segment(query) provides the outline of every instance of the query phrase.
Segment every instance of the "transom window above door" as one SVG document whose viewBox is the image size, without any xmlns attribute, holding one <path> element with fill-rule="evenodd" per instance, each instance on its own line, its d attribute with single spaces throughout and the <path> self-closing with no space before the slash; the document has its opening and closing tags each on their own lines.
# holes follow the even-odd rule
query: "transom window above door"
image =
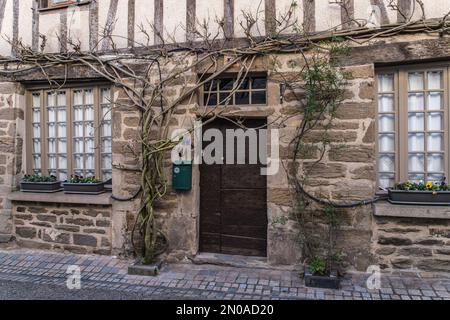
<svg viewBox="0 0 450 320">
<path fill-rule="evenodd" d="M 448 140 L 449 128 L 448 96 L 449 92 L 449 67 L 431 67 L 429 68 L 408 68 L 397 70 L 384 70 L 378 72 L 378 161 L 379 183 L 382 188 L 392 187 L 397 182 L 404 181 L 441 183 L 449 174 Z"/>
<path fill-rule="evenodd" d="M 39 0 L 38 3 L 39 9 L 48 9 L 66 7 L 71 5 L 75 5 L 80 4 L 78 5 L 85 4 L 86 4 L 92 1 L 88 0 Z"/>
<path fill-rule="evenodd" d="M 223 76 L 206 83 L 203 88 L 203 106 L 216 106 L 239 105 L 267 105 L 267 78 L 265 75 L 255 76 L 244 77 L 230 76 Z"/>
<path fill-rule="evenodd" d="M 55 91 L 47 90 L 29 91 L 28 96 L 28 120 L 30 118 L 27 150 L 29 156 L 27 160 L 28 173 L 40 175 L 53 175 L 64 181 L 72 175 L 87 177 L 94 176 L 105 181 L 112 178 L 112 136 L 111 107 L 112 95 L 110 87 L 84 87 L 63 89 Z"/>
</svg>

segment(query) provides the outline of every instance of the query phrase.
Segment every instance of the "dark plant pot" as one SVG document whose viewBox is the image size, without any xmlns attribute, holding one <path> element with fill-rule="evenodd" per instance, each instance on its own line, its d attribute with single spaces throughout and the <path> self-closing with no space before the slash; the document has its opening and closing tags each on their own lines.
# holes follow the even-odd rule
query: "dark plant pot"
<svg viewBox="0 0 450 320">
<path fill-rule="evenodd" d="M 103 193 L 105 191 L 103 182 L 99 183 L 65 183 L 63 184 L 64 190 L 65 193 L 72 194 L 86 194 L 95 195 Z"/>
<path fill-rule="evenodd" d="M 450 191 L 440 191 L 436 192 L 430 191 L 413 191 L 393 190 L 389 190 L 389 197 L 388 202 L 395 204 L 399 204 L 422 205 L 420 204 L 429 205 L 450 205 Z"/>
<path fill-rule="evenodd" d="M 20 188 L 22 192 L 44 193 L 53 193 L 58 192 L 62 190 L 61 183 L 61 181 L 57 181 L 55 182 L 21 182 L 20 184 Z"/>
<path fill-rule="evenodd" d="M 130 275 L 145 276 L 158 276 L 162 267 L 162 262 L 160 261 L 149 265 L 145 265 L 140 262 L 138 262 L 128 267 L 128 274 Z"/>
<path fill-rule="evenodd" d="M 340 289 L 340 279 L 336 271 L 333 271 L 329 276 L 325 276 L 313 275 L 310 271 L 310 269 L 307 265 L 305 268 L 305 285 L 308 287 L 322 288 L 329 289 Z"/>
</svg>

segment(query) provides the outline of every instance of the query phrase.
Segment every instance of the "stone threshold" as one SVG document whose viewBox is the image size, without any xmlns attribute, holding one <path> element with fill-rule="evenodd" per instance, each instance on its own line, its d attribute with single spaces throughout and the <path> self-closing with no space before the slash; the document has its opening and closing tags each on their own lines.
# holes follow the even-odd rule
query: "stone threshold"
<svg viewBox="0 0 450 320">
<path fill-rule="evenodd" d="M 8 200 L 15 202 L 27 202 L 50 203 L 73 204 L 111 205 L 112 203 L 111 193 L 105 193 L 98 195 L 89 195 L 67 194 L 63 192 L 51 193 L 28 193 L 19 191 L 8 194 Z"/>
<path fill-rule="evenodd" d="M 209 253 L 199 253 L 194 257 L 190 259 L 193 264 L 200 265 L 211 265 L 229 267 L 240 268 L 263 269 L 277 270 L 294 271 L 301 271 L 303 266 L 291 266 L 275 265 L 271 265 L 267 262 L 267 258 L 261 257 L 255 257 L 232 255 Z"/>
<path fill-rule="evenodd" d="M 409 205 L 400 205 L 392 204 L 386 201 L 381 201 L 374 205 L 374 216 L 385 217 L 412 218 L 427 219 L 446 219 L 450 220 L 450 206 L 441 206 Z"/>
</svg>

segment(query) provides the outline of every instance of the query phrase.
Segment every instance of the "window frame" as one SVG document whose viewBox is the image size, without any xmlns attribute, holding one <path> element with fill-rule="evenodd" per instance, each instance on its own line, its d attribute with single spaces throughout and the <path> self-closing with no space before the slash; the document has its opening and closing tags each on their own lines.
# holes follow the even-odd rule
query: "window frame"
<svg viewBox="0 0 450 320">
<path fill-rule="evenodd" d="M 385 74 L 394 74 L 394 96 L 395 126 L 395 182 L 402 182 L 409 181 L 409 153 L 416 153 L 418 154 L 423 153 L 425 157 L 424 170 L 426 177 L 428 174 L 426 155 L 429 154 L 427 144 L 428 126 L 427 93 L 430 91 L 440 91 L 438 90 L 429 90 L 426 83 L 427 79 L 424 77 L 424 90 L 418 90 L 424 92 L 424 110 L 417 113 L 424 113 L 424 152 L 409 152 L 409 125 L 408 120 L 410 112 L 408 108 L 408 94 L 415 91 L 410 91 L 408 81 L 408 73 L 421 72 L 425 74 L 435 71 L 442 71 L 443 101 L 443 130 L 444 147 L 443 151 L 434 153 L 442 153 L 444 156 L 444 175 L 449 180 L 450 168 L 450 73 L 450 63 L 444 63 L 432 63 L 416 64 L 393 67 L 385 67 L 377 68 L 375 73 L 376 107 L 375 125 L 376 131 L 376 180 L 377 184 L 381 187 L 380 180 L 380 153 L 379 138 L 380 133 L 379 128 L 379 95 L 382 94 L 379 90 L 379 76 Z"/>
<path fill-rule="evenodd" d="M 76 6 L 88 4 L 92 1 L 90 0 L 69 0 L 58 3 L 54 3 L 53 0 L 40 0 L 38 4 L 38 10 L 41 11 L 46 11 L 64 8 L 66 8 L 70 6 L 76 5 Z M 46 5 L 44 4 L 46 1 Z"/>
<path fill-rule="evenodd" d="M 101 90 L 106 89 L 110 89 L 110 94 L 111 108 L 113 108 L 114 87 L 108 82 L 96 82 L 67 84 L 58 88 L 52 88 L 42 85 L 32 85 L 26 87 L 26 105 L 25 120 L 26 138 L 25 157 L 24 162 L 26 166 L 25 170 L 26 174 L 34 174 L 33 157 L 33 93 L 40 93 L 40 140 L 41 168 L 40 170 L 42 175 L 49 175 L 48 164 L 48 141 L 49 137 L 48 132 L 48 126 L 47 101 L 49 92 L 66 91 L 66 109 L 67 171 L 68 178 L 74 173 L 74 157 L 75 153 L 73 148 L 74 114 L 74 91 L 81 90 L 93 90 L 94 108 L 94 142 L 95 148 L 94 152 L 95 172 L 96 178 L 106 182 L 103 177 L 101 141 L 102 137 L 101 127 L 102 123 L 101 111 Z M 113 121 L 111 111 L 111 140 L 113 139 L 112 132 Z"/>
<path fill-rule="evenodd" d="M 216 105 L 211 105 L 205 104 L 204 100 L 206 92 L 205 87 L 206 83 L 200 87 L 199 92 L 199 106 L 204 107 L 214 108 L 233 107 L 240 107 L 244 108 L 257 107 L 267 107 L 269 103 L 269 97 L 268 93 L 269 89 L 269 82 L 267 73 L 263 72 L 249 72 L 245 78 L 265 78 L 266 83 L 264 89 L 253 89 L 249 83 L 249 89 L 241 90 L 237 90 L 233 95 L 233 100 L 235 100 L 236 93 L 243 92 L 249 92 L 249 104 L 236 104 L 232 103 L 226 104 L 219 104 L 219 99 L 221 91 L 218 87 L 215 93 L 217 94 L 218 101 Z M 265 99 L 266 103 L 262 104 L 254 104 L 250 103 L 251 99 L 251 95 L 253 91 L 260 92 L 265 91 Z M 239 75 L 236 73 L 226 73 L 222 74 L 214 79 L 212 80 L 216 80 L 236 78 Z M 211 74 L 203 75 L 203 79 L 207 79 Z M 223 90 L 224 92 L 229 90 Z"/>
</svg>

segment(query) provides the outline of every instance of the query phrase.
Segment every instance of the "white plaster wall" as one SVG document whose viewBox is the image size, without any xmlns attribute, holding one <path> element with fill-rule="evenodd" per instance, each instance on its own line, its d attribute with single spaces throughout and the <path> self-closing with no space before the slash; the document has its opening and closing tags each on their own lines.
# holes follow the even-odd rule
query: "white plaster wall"
<svg viewBox="0 0 450 320">
<path fill-rule="evenodd" d="M 369 16 L 371 5 L 371 4 L 370 0 L 358 0 L 354 2 L 355 14 L 355 19 L 367 20 Z M 387 12 L 389 21 L 391 23 L 396 23 L 397 21 L 397 11 L 396 11 L 389 7 L 389 0 L 384 0 L 384 2 L 383 2 Z M 423 0 L 426 1 L 428 0 Z"/>
<path fill-rule="evenodd" d="M 289 0 L 278 0 L 276 3 L 277 20 L 282 21 L 283 17 L 286 21 L 286 15 L 291 9 L 292 4 L 295 3 L 295 6 L 292 7 L 292 15 L 288 20 L 287 24 L 296 24 L 286 29 L 283 33 L 288 33 L 294 31 L 296 27 L 302 29 L 303 20 L 303 11 L 304 13 L 303 5 L 303 1 Z"/>
<path fill-rule="evenodd" d="M 176 41 L 185 41 L 186 11 L 186 0 L 164 0 L 164 28 L 166 36 L 174 33 Z M 150 24 L 154 24 L 154 0 L 136 0 L 136 13 L 135 40 L 145 45 L 152 45 L 154 36 Z M 83 49 L 88 50 L 89 44 L 89 6 L 84 6 L 67 8 L 68 24 L 68 36 L 74 39 L 80 39 Z M 264 34 L 264 0 L 235 0 L 235 36 L 240 37 L 244 34 L 239 22 L 243 21 L 242 9 L 259 17 L 258 26 L 253 29 L 253 35 Z M 197 0 L 196 7 L 197 22 L 209 21 L 209 29 L 212 38 L 220 29 L 216 21 L 223 19 L 224 7 L 224 0 Z M 330 0 L 316 0 L 316 27 L 319 32 L 341 24 L 340 15 L 340 7 L 335 4 L 330 4 Z M 60 49 L 56 35 L 59 31 L 60 10 L 40 13 L 39 32 L 48 38 L 47 51 L 56 51 Z M 123 48 L 127 46 L 128 24 L 128 0 L 119 0 L 114 31 L 115 41 L 118 46 Z M 20 0 L 19 29 L 19 37 L 27 46 L 32 44 L 32 6 L 33 0 Z M 11 47 L 4 38 L 12 39 L 13 19 L 13 0 L 7 0 L 5 13 L 0 38 L 0 55 L 7 55 L 11 54 Z M 450 0 L 423 0 L 425 7 L 426 18 L 440 18 L 450 10 Z M 281 0 L 277 0 L 276 7 L 278 19 L 287 11 L 292 1 L 298 3 L 294 15 L 301 27 L 303 20 L 303 0 Z M 371 0 L 354 0 L 355 19 L 367 19 Z M 99 30 L 101 34 L 106 25 L 107 17 L 110 4 L 110 0 L 99 0 Z M 389 8 L 389 0 L 383 0 L 391 23 L 395 23 L 397 19 L 397 12 Z M 139 29 L 138 25 L 144 25 L 150 36 L 150 43 Z M 420 18 L 422 13 L 417 4 L 413 19 Z"/>
<path fill-rule="evenodd" d="M 84 26 L 89 25 L 89 12 L 88 8 L 84 7 L 79 7 L 75 6 L 69 8 L 67 12 L 67 38 L 72 42 L 81 44 L 81 49 L 85 51 L 89 50 L 89 32 L 84 32 Z"/>
<path fill-rule="evenodd" d="M 445 14 L 449 12 L 450 12 L 450 0 L 424 0 L 425 4 L 426 2 L 425 8 L 425 12 L 426 18 L 430 18 L 441 17 Z M 416 15 L 420 15 L 422 13 L 421 12 L 420 8 L 416 8 Z"/>
<path fill-rule="evenodd" d="M 224 2 L 222 1 L 201 0 L 197 0 L 196 5 L 196 9 L 197 29 L 204 34 L 204 29 L 199 26 L 205 24 L 208 26 L 208 30 L 210 34 L 209 38 L 214 38 L 217 34 L 219 38 L 223 38 L 223 32 L 218 23 L 223 19 L 224 15 Z"/>
<path fill-rule="evenodd" d="M 135 19 L 135 41 L 137 46 L 144 45 L 142 46 L 150 45 L 154 45 L 154 35 L 153 30 L 151 27 L 154 23 L 154 0 L 136 0 Z M 147 33 L 148 33 L 148 37 L 141 31 L 140 26 L 143 26 Z"/>
<path fill-rule="evenodd" d="M 186 0 L 164 0 L 163 14 L 164 18 L 164 36 L 168 43 L 169 42 L 182 42 L 186 41 L 186 17 L 187 13 L 186 4 Z"/>
<path fill-rule="evenodd" d="M 117 12 L 114 21 L 112 34 L 115 45 L 119 48 L 126 48 L 128 44 L 127 38 L 128 36 L 128 1 L 120 0 L 118 4 Z M 107 25 L 108 13 L 111 0 L 101 0 L 99 3 L 99 27 L 100 39 Z M 89 31 L 87 28 L 86 31 L 89 35 Z"/>
<path fill-rule="evenodd" d="M 315 16 L 316 24 L 316 30 L 319 31 L 329 30 L 330 29 L 340 25 L 341 23 L 341 8 L 338 4 L 332 3 L 328 0 L 316 0 L 315 6 L 316 18 Z"/>
<path fill-rule="evenodd" d="M 236 37 L 241 37 L 245 36 L 244 28 L 241 25 L 242 22 L 244 26 L 246 26 L 245 19 L 243 12 L 251 14 L 253 18 L 257 17 L 258 21 L 252 29 L 252 35 L 256 36 L 265 35 L 265 21 L 264 23 L 265 15 L 265 0 L 254 0 L 250 1 L 246 0 L 234 0 L 234 15 L 235 19 L 234 32 Z"/>
<path fill-rule="evenodd" d="M 33 0 L 20 0 L 19 3 L 19 26 L 18 24 L 19 30 L 19 37 L 25 45 L 31 46 L 32 42 L 32 30 L 33 4 Z"/>
<path fill-rule="evenodd" d="M 5 13 L 2 25 L 0 40 L 0 54 L 4 56 L 7 56 L 11 54 L 11 47 L 6 39 L 12 39 L 13 29 L 13 1 L 11 0 L 7 0 L 5 8 Z"/>
<path fill-rule="evenodd" d="M 58 37 L 60 33 L 60 16 L 59 12 L 55 11 L 51 11 L 40 14 L 39 28 L 39 33 L 46 36 L 46 42 L 45 51 L 48 52 L 57 52 L 60 48 Z M 43 41 L 40 37 L 40 47 Z"/>
</svg>

